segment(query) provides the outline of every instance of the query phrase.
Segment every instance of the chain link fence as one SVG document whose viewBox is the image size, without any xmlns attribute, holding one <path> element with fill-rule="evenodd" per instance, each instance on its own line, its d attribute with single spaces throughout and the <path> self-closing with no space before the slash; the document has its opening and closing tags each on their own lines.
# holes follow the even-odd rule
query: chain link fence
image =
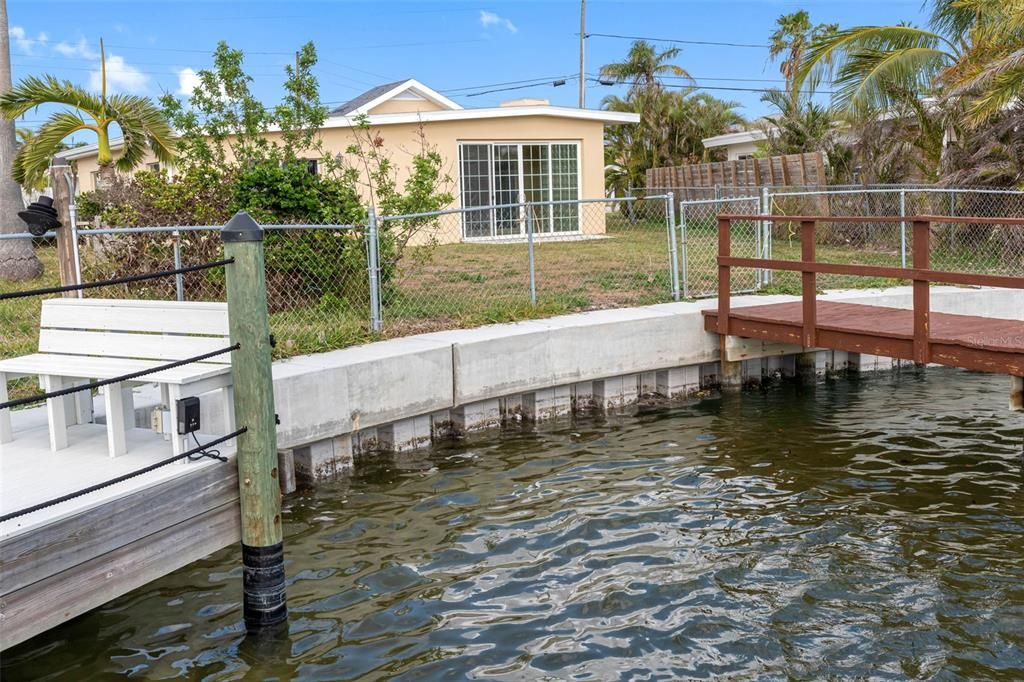
<svg viewBox="0 0 1024 682">
<path fill-rule="evenodd" d="M 682 200 L 671 192 L 606 199 L 517 203 L 377 218 L 371 209 L 365 225 L 266 225 L 266 275 L 271 324 L 280 357 L 340 348 L 374 339 L 605 308 L 637 306 L 717 294 L 718 214 L 751 215 L 732 224 L 732 255 L 799 260 L 800 247 L 797 222 L 756 220 L 755 216 L 840 215 L 893 216 L 892 223 L 821 223 L 817 232 L 820 261 L 897 266 L 912 263 L 909 216 L 920 214 L 1024 217 L 1024 191 L 914 187 L 813 189 L 765 188 L 754 194 Z M 221 259 L 220 225 L 167 225 L 130 228 L 79 229 L 78 242 L 82 280 L 89 281 L 175 268 Z M 934 269 L 1024 276 L 1024 230 L 1005 225 L 933 223 L 931 263 Z M 224 274 L 212 270 L 84 292 L 88 296 L 224 301 Z M 13 303 L 0 303 L 0 335 L 4 356 L 34 352 L 37 342 L 38 302 L 24 309 Z M 799 292 L 799 277 L 795 273 L 737 268 L 732 274 L 735 292 Z M 56 250 L 51 239 L 35 239 L 33 248 L 44 264 L 45 280 L 31 285 L 57 285 Z M 897 281 L 823 274 L 818 283 L 823 288 L 890 286 Z M 15 290 L 18 285 L 0 283 L 0 291 Z"/>
<path fill-rule="evenodd" d="M 267 294 L 271 328 L 277 342 L 275 353 L 280 357 L 340 348 L 375 339 L 588 310 L 665 302 L 679 298 L 679 258 L 672 204 L 666 196 L 635 198 L 536 202 L 379 217 L 371 209 L 364 225 L 264 225 Z M 222 258 L 221 225 L 155 225 L 77 229 L 79 266 L 83 282 L 178 268 Z M 226 287 L 222 271 L 210 270 L 86 291 L 84 296 L 195 301 L 224 301 Z M 0 305 L 3 334 L 25 327 L 10 355 L 34 352 L 37 341 L 38 304 L 22 325 Z M 34 249 L 45 258 L 47 276 L 57 285 L 56 250 L 51 239 L 41 239 Z"/>
<path fill-rule="evenodd" d="M 673 300 L 678 291 L 677 243 L 672 238 L 670 204 L 666 196 L 638 198 L 537 202 L 477 207 L 402 216 L 383 217 L 380 221 L 381 249 L 381 316 L 383 332 L 395 335 L 559 314 L 575 311 L 651 304 Z M 405 245 L 399 261 L 390 258 L 388 240 L 398 240 Z"/>
<path fill-rule="evenodd" d="M 717 292 L 717 214 L 722 213 L 786 216 L 892 216 L 892 222 L 837 223 L 825 220 L 818 222 L 816 246 L 819 260 L 825 262 L 904 267 L 912 263 L 910 216 L 933 215 L 1024 218 L 1024 191 L 976 188 L 940 188 L 928 186 L 878 186 L 811 189 L 766 187 L 750 195 L 730 198 L 728 188 L 713 188 L 718 196 L 714 199 L 679 201 L 677 210 L 685 252 L 683 286 L 685 297 L 714 296 Z M 1024 276 L 1024 231 L 1014 226 L 943 222 L 932 223 L 931 262 L 932 269 Z M 779 220 L 770 222 L 735 222 L 732 233 L 733 255 L 800 260 L 799 223 Z M 798 293 L 800 284 L 798 273 L 762 271 L 736 268 L 733 274 L 735 291 Z M 899 280 L 831 275 L 819 275 L 819 286 L 824 289 L 892 286 L 905 283 Z M 736 188 L 736 195 L 753 188 Z"/>
</svg>

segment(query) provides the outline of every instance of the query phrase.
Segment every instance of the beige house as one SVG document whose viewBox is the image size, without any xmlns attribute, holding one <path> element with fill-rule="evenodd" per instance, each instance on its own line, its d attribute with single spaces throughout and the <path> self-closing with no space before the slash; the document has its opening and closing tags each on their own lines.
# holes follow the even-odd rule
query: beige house
<svg viewBox="0 0 1024 682">
<path fill-rule="evenodd" d="M 550 106 L 546 100 L 523 99 L 488 108 L 465 108 L 414 79 L 376 86 L 332 111 L 319 132 L 325 148 L 331 155 L 344 154 L 354 140 L 358 118 L 365 115 L 373 135 L 379 137 L 399 170 L 399 182 L 409 160 L 421 147 L 421 136 L 445 158 L 447 174 L 454 180 L 455 207 L 475 207 L 532 202 L 604 198 L 604 126 L 639 122 L 639 114 Z M 520 209 L 473 210 L 462 214 L 459 240 L 505 239 L 523 235 L 525 228 Z M 583 220 L 577 206 L 544 211 L 535 228 L 538 233 L 576 234 L 603 231 L 605 227 Z M 98 176 L 95 145 L 68 150 L 59 155 L 76 166 L 80 191 L 94 190 Z M 139 168 L 161 170 L 155 158 L 149 158 Z M 310 172 L 317 172 L 317 159 L 309 159 Z M 455 235 L 444 235 L 444 241 L 456 241 Z"/>
</svg>

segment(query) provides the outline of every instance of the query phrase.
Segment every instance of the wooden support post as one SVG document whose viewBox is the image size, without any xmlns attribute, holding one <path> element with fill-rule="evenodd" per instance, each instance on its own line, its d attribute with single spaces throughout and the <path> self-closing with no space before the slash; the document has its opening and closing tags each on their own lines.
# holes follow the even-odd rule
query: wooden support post
<svg viewBox="0 0 1024 682">
<path fill-rule="evenodd" d="M 813 348 L 817 346 L 816 333 L 816 273 L 805 271 L 802 274 L 802 345 L 806 348 Z M 801 221 L 801 237 L 802 261 L 807 262 L 814 262 L 816 257 L 815 240 L 815 221 Z"/>
<path fill-rule="evenodd" d="M 1018 376 L 1011 376 L 1011 388 L 1009 406 L 1010 410 L 1015 411 L 1024 411 L 1024 377 Z"/>
<path fill-rule="evenodd" d="M 730 298 L 731 288 L 730 275 L 730 266 L 719 263 L 718 270 L 718 333 L 723 337 L 727 335 L 729 330 Z M 732 222 L 724 218 L 718 218 L 718 243 L 719 259 L 728 258 L 731 252 L 730 234 Z"/>
<path fill-rule="evenodd" d="M 928 364 L 930 357 L 930 345 L 929 341 L 930 325 L 930 304 L 929 281 L 925 279 L 913 279 L 913 301 L 914 323 L 913 360 L 920 364 Z M 912 260 L 914 268 L 920 270 L 928 270 L 930 260 L 930 222 L 921 220 L 913 220 L 912 246 L 913 256 Z"/>
<path fill-rule="evenodd" d="M 243 615 L 247 630 L 254 634 L 284 624 L 287 619 L 280 492 L 276 440 L 276 421 L 271 370 L 271 341 L 268 322 L 262 229 L 247 213 L 241 212 L 233 217 L 221 231 L 225 257 L 235 261 L 226 266 L 226 287 L 231 342 L 241 345 L 232 355 L 232 374 L 236 425 L 248 429 L 236 439 L 241 513 L 241 532 L 243 567 Z"/>
<path fill-rule="evenodd" d="M 50 182 L 53 194 L 54 207 L 57 211 L 62 227 L 56 230 L 56 249 L 60 282 L 61 286 L 77 284 L 77 275 L 75 257 L 75 242 L 76 236 L 72 230 L 71 203 L 72 199 L 71 192 L 72 185 L 68 180 L 73 178 L 70 166 L 64 165 L 55 165 L 50 168 Z M 62 293 L 64 297 L 76 298 L 80 296 L 80 292 L 69 291 Z"/>
</svg>

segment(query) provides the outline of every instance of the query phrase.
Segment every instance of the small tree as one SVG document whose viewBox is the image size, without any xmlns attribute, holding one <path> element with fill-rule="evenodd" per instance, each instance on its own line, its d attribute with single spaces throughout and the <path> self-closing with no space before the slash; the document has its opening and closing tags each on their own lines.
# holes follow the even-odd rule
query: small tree
<svg viewBox="0 0 1024 682">
<path fill-rule="evenodd" d="M 33 137 L 20 148 L 14 159 L 13 178 L 20 183 L 26 184 L 43 174 L 67 137 L 79 131 L 92 131 L 97 137 L 97 158 L 102 183 L 110 183 L 116 170 L 128 171 L 137 167 L 144 159 L 147 149 L 151 149 L 159 160 L 166 163 L 173 159 L 172 131 L 160 109 L 147 98 L 121 94 L 107 95 L 104 49 L 101 39 L 101 91 L 97 96 L 68 81 L 61 81 L 50 75 L 28 77 L 0 97 L 0 113 L 12 120 L 44 104 L 66 105 L 69 109 L 52 114 Z M 120 157 L 115 162 L 111 148 L 111 128 L 115 125 L 120 129 L 123 141 Z"/>
</svg>

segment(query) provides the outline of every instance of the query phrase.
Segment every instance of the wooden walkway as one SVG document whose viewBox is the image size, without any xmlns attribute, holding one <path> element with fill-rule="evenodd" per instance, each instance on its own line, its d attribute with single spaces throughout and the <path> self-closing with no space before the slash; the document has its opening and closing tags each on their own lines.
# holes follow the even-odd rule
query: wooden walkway
<svg viewBox="0 0 1024 682">
<path fill-rule="evenodd" d="M 982 224 L 1024 227 L 1024 219 L 945 217 L 940 216 L 882 217 L 795 216 L 783 220 L 801 223 L 801 261 L 732 257 L 730 251 L 730 229 L 733 221 L 782 220 L 779 216 L 720 215 L 719 220 L 719 294 L 717 310 L 705 310 L 705 329 L 723 337 L 733 336 L 799 345 L 805 348 L 826 348 L 891 357 L 1022 377 L 1024 373 L 1024 321 L 930 312 L 929 283 L 1006 287 L 1024 289 L 1024 277 L 939 271 L 928 268 L 932 222 Z M 910 222 L 913 226 L 913 267 L 906 268 L 820 263 L 815 260 L 815 229 L 817 222 Z M 910 279 L 913 283 L 913 309 L 904 309 L 817 300 L 817 273 Z M 802 301 L 731 309 L 730 301 L 732 267 L 747 267 L 801 272 Z"/>
</svg>

